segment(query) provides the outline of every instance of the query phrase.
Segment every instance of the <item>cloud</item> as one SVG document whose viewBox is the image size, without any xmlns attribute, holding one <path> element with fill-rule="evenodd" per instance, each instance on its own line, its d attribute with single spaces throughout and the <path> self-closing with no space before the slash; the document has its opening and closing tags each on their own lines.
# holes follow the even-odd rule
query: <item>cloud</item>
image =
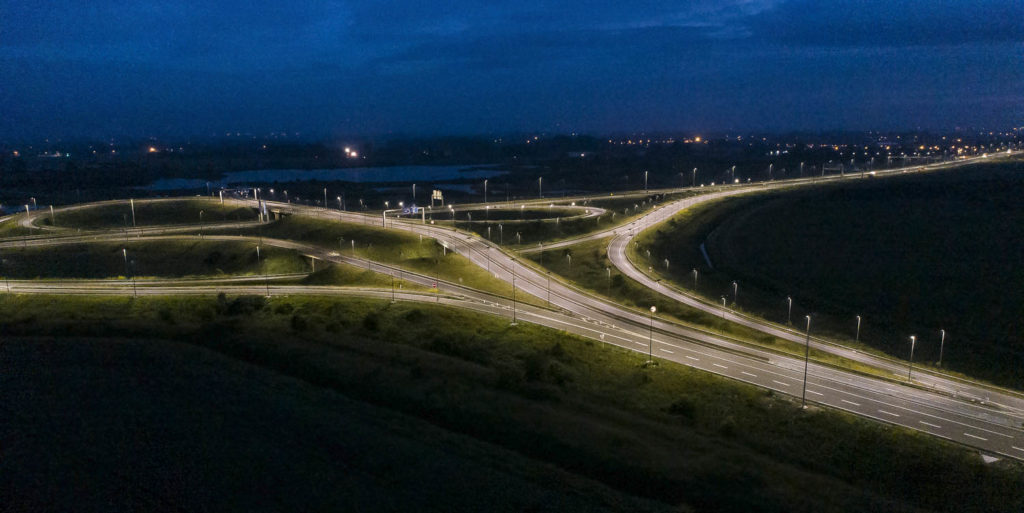
<svg viewBox="0 0 1024 513">
<path fill-rule="evenodd" d="M 940 46 L 975 43 L 999 43 L 1024 41 L 1024 2 L 1017 0 L 917 0 L 903 1 L 881 0 L 792 0 L 780 4 L 772 9 L 750 16 L 747 22 L 752 37 L 763 41 L 795 46 Z"/>
</svg>

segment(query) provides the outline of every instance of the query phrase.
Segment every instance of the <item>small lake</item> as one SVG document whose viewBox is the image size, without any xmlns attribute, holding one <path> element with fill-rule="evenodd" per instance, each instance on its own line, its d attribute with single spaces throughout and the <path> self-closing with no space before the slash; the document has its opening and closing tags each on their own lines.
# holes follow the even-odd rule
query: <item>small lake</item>
<svg viewBox="0 0 1024 513">
<path fill-rule="evenodd" d="M 226 187 L 235 184 L 267 184 L 275 182 L 290 182 L 314 180 L 319 181 L 343 181 L 359 183 L 420 182 L 428 183 L 457 180 L 467 178 L 481 179 L 502 175 L 506 172 L 487 166 L 389 166 L 387 167 L 364 167 L 321 169 L 278 169 L 250 170 L 226 173 L 223 179 L 209 182 L 212 188 Z M 201 179 L 159 179 L 144 188 L 150 190 L 197 189 L 205 188 L 208 181 Z"/>
</svg>

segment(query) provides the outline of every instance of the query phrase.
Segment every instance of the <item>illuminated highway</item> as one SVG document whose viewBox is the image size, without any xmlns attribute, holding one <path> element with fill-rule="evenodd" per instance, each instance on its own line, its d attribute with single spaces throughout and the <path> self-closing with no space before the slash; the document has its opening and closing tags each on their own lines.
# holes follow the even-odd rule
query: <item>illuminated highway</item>
<svg viewBox="0 0 1024 513">
<path fill-rule="evenodd" d="M 566 283 L 520 261 L 516 255 L 472 234 L 409 220 L 380 217 L 270 201 L 273 210 L 361 224 L 373 224 L 430 237 L 507 282 L 515 282 L 515 289 L 551 303 L 552 309 L 517 303 L 515 314 L 518 319 L 566 331 L 728 377 L 799 397 L 803 388 L 804 360 L 671 322 L 611 302 Z M 862 375 L 811 361 L 808 371 L 807 400 L 939 436 L 997 454 L 1024 460 L 1024 400 L 1020 396 L 962 380 L 921 372 L 912 387 L 902 381 L 903 363 L 857 352 L 813 338 L 814 347 L 893 373 L 888 378 Z M 288 294 L 327 294 L 394 298 L 404 301 L 434 302 L 512 318 L 512 300 L 439 280 L 437 294 L 315 286 L 257 284 L 261 277 L 246 277 L 247 282 L 209 284 L 169 280 L 128 282 L 105 280 L 68 280 L 58 283 L 11 280 L 11 293 L 114 294 Z M 721 314 L 720 308 L 658 284 L 635 269 L 625 256 L 625 246 L 639 230 L 662 221 L 689 206 L 735 194 L 813 183 L 809 180 L 730 187 L 708 194 L 683 199 L 654 210 L 628 224 L 590 235 L 586 239 L 614 236 L 608 255 L 628 275 L 668 296 L 692 306 Z M 431 289 L 436 278 L 298 242 L 265 238 L 206 235 L 209 240 L 244 241 L 290 249 L 322 260 L 360 266 Z M 42 238 L 6 239 L 0 247 L 40 247 L 93 242 L 124 241 L 123 230 Z M 729 312 L 729 320 L 802 343 L 801 333 Z M 156 235 L 151 231 L 128 234 L 138 240 L 186 239 L 194 236 L 171 233 Z M 198 230 L 194 227 L 168 227 L 185 232 Z"/>
</svg>

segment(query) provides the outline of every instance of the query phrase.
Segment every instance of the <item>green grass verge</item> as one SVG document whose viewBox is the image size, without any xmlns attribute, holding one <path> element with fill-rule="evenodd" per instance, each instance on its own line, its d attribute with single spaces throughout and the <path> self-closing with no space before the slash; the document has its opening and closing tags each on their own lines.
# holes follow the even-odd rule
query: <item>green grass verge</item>
<svg viewBox="0 0 1024 513">
<path fill-rule="evenodd" d="M 724 320 L 720 317 L 682 304 L 657 293 L 619 272 L 607 258 L 607 248 L 610 238 L 585 242 L 570 247 L 530 254 L 530 259 L 546 269 L 575 285 L 606 297 L 618 303 L 645 311 L 651 306 L 657 306 L 658 316 L 674 320 L 683 324 L 790 355 L 803 357 L 804 353 L 803 345 Z M 812 360 L 859 372 L 887 378 L 894 378 L 893 374 L 858 362 L 813 349 L 810 354 Z"/>
<path fill-rule="evenodd" d="M 384 229 L 378 226 L 355 224 L 332 220 L 319 219 L 300 215 L 293 215 L 259 227 L 224 230 L 210 233 L 238 234 L 253 236 L 260 234 L 266 237 L 291 240 L 317 245 L 340 253 L 396 266 L 419 273 L 506 297 L 512 297 L 512 286 L 498 279 L 459 254 L 446 250 L 433 239 L 424 238 L 402 231 Z M 518 291 L 517 298 L 540 305 L 540 301 Z"/>
<path fill-rule="evenodd" d="M 212 278 L 247 275 L 308 273 L 312 270 L 310 260 L 294 251 L 263 245 L 258 260 L 255 244 L 234 241 L 182 240 L 157 240 L 133 239 L 126 243 L 101 243 L 73 244 L 49 247 L 10 248 L 0 253 L 0 276 L 13 279 L 82 279 L 123 278 L 134 274 L 139 278 Z M 302 279 L 292 280 L 297 284 L 320 285 L 339 285 L 391 287 L 390 277 L 344 264 L 318 265 L 315 272 Z M 124 249 L 128 255 L 128 269 L 125 268 Z"/>
<path fill-rule="evenodd" d="M 228 203 L 221 205 L 218 199 L 191 198 L 172 201 L 146 201 L 140 200 L 135 202 L 135 226 L 158 226 L 162 225 L 199 224 L 201 210 L 203 223 L 217 223 L 235 221 L 252 221 L 257 219 L 255 209 Z M 132 227 L 132 211 L 129 201 L 118 201 L 117 203 L 99 205 L 85 208 L 56 212 L 56 226 L 60 227 L 86 229 L 99 229 Z M 49 212 L 40 211 L 38 215 L 40 219 L 37 223 L 44 225 L 52 224 Z"/>
<path fill-rule="evenodd" d="M 17 216 L 0 224 L 0 238 L 13 237 L 18 237 L 30 235 L 30 230 L 20 225 L 19 222 L 22 218 L 22 216 Z"/>
<path fill-rule="evenodd" d="M 448 308 L 381 301 L 304 297 L 121 298 L 8 296 L 0 297 L 0 329 L 11 338 L 26 335 L 158 337 L 184 341 L 355 399 L 398 411 L 600 482 L 628 493 L 702 511 L 905 511 L 916 508 L 938 511 L 977 512 L 1021 511 L 1024 507 L 1024 468 L 1009 459 L 985 466 L 975 452 L 940 439 L 826 409 L 801 410 L 793 401 L 761 389 L 673 363 L 644 368 L 641 355 L 548 329 L 524 324 L 511 329 L 503 319 Z"/>
<path fill-rule="evenodd" d="M 1024 214 L 1016 200 L 1023 193 L 1022 162 L 987 165 L 874 181 L 825 185 L 813 188 L 730 199 L 692 209 L 638 236 L 639 250 L 631 250 L 634 261 L 676 285 L 692 289 L 692 267 L 700 270 L 699 292 L 712 301 L 723 295 L 732 300 L 731 281 L 739 282 L 739 309 L 784 325 L 787 320 L 787 295 L 794 298 L 794 325 L 808 313 L 813 317 L 812 328 L 817 334 L 866 351 L 903 358 L 909 357 L 908 334 L 918 334 L 914 361 L 934 366 L 939 356 L 939 327 L 946 329 L 948 335 L 944 349 L 944 369 L 1014 387 L 1024 387 L 1019 368 L 1023 364 L 1021 320 L 1024 316 L 1024 295 L 1020 289 L 1004 285 L 1024 279 L 1018 262 L 1022 253 Z M 860 344 L 854 344 L 857 314 L 863 316 Z M 709 268 L 698 248 L 704 242 L 715 268 Z M 671 259 L 667 270 L 663 258 Z"/>
</svg>

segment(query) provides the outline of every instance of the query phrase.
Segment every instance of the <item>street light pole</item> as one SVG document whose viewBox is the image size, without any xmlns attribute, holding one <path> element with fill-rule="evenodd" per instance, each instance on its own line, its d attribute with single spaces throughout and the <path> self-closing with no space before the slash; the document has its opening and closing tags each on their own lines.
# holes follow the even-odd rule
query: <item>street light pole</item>
<svg viewBox="0 0 1024 513">
<path fill-rule="evenodd" d="M 802 402 L 802 408 L 806 408 L 806 392 L 809 358 L 809 328 L 811 320 L 810 315 L 806 315 L 806 328 L 805 351 L 805 363 L 803 383 Z"/>
<path fill-rule="evenodd" d="M 256 247 L 257 253 L 258 267 L 261 266 L 264 273 L 266 292 L 266 296 L 269 297 L 271 296 L 269 285 L 268 266 L 265 261 L 260 265 L 261 256 L 260 255 L 260 247 L 258 244 Z"/>
<path fill-rule="evenodd" d="M 791 325 L 792 300 L 791 296 L 787 296 L 788 308 L 787 321 L 787 325 Z"/>
<path fill-rule="evenodd" d="M 914 349 L 916 341 L 916 336 L 912 335 L 909 338 L 911 343 L 911 347 L 910 358 L 908 368 L 908 381 L 912 380 L 912 368 Z"/>
<path fill-rule="evenodd" d="M 737 282 L 733 280 L 732 284 L 734 292 L 734 299 L 733 304 L 735 305 L 737 304 L 738 286 Z"/>
<path fill-rule="evenodd" d="M 726 300 L 725 296 L 721 296 L 722 304 L 722 317 L 724 321 L 726 318 Z"/>
<path fill-rule="evenodd" d="M 694 291 L 695 293 L 697 289 L 698 279 L 698 271 L 695 267 L 693 270 L 692 268 L 692 273 L 694 281 Z"/>
<path fill-rule="evenodd" d="M 123 254 L 125 266 L 126 279 L 128 278 L 129 272 L 129 267 L 126 248 L 123 248 Z M 134 274 L 131 275 L 133 290 L 133 295 L 137 298 L 137 291 Z"/>
<path fill-rule="evenodd" d="M 487 201 L 487 191 L 488 181 L 486 178 L 484 181 L 484 202 L 486 205 Z"/>
<path fill-rule="evenodd" d="M 515 263 L 515 258 L 511 259 L 511 264 L 512 284 L 513 288 L 512 303 L 513 307 L 512 311 L 513 317 L 511 324 L 513 326 L 517 325 L 516 308 L 516 286 Z"/>
<path fill-rule="evenodd" d="M 940 353 L 939 357 L 938 366 L 941 367 L 942 363 L 943 351 L 944 345 L 945 331 L 944 329 L 940 329 Z"/>
<path fill-rule="evenodd" d="M 861 317 L 862 316 L 858 315 L 856 316 L 857 324 L 855 340 L 855 343 L 859 343 L 859 334 L 861 327 Z"/>
<path fill-rule="evenodd" d="M 650 319 L 649 342 L 649 359 L 647 363 L 648 365 L 653 364 L 653 353 L 652 349 L 653 345 L 653 316 L 656 311 L 656 306 L 651 305 L 650 310 Z"/>
<path fill-rule="evenodd" d="M 550 308 L 550 284 L 551 272 L 547 270 L 547 307 Z"/>
</svg>

